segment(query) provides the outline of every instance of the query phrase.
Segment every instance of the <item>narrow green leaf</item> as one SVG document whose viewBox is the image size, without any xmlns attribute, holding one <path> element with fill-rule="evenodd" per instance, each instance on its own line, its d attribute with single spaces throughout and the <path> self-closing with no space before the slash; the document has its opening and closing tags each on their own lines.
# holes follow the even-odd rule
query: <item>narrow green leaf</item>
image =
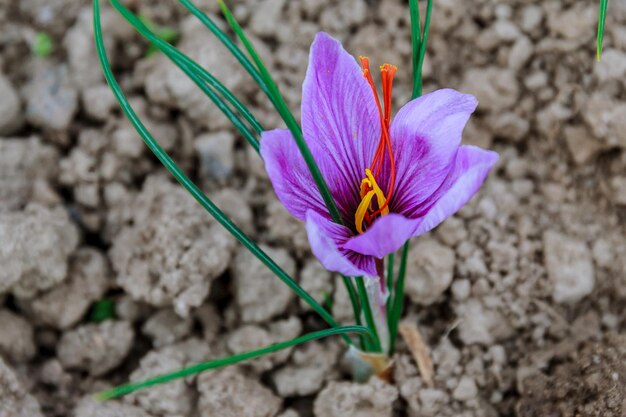
<svg viewBox="0 0 626 417">
<path fill-rule="evenodd" d="M 429 32 L 433 2 L 433 0 L 428 0 L 424 25 L 423 32 L 420 39 L 419 58 L 418 56 L 417 73 L 414 79 L 417 83 L 417 89 L 414 85 L 414 97 L 421 96 L 422 92 L 423 81 L 422 76 L 423 64 L 425 56 L 428 36 Z"/>
<path fill-rule="evenodd" d="M 393 303 L 391 311 L 391 315 L 388 319 L 390 336 L 390 350 L 389 354 L 392 355 L 395 350 L 397 336 L 399 323 L 403 309 L 404 303 L 404 286 L 406 273 L 406 269 L 409 247 L 409 240 L 404 245 L 402 251 L 400 265 L 394 291 Z"/>
<path fill-rule="evenodd" d="M 252 58 L 275 101 L 275 107 L 287 125 L 292 134 L 312 176 L 328 210 L 334 222 L 341 224 L 342 222 L 340 213 L 317 164 L 314 159 L 308 146 L 304 140 L 300 127 L 292 114 L 289 110 L 276 85 L 261 59 L 226 5 L 223 0 L 217 0 L 221 10 L 230 26 L 237 35 Z"/>
<path fill-rule="evenodd" d="M 417 97 L 420 94 L 418 90 L 421 83 L 421 73 L 419 70 L 419 55 L 421 44 L 421 32 L 420 25 L 421 27 L 418 0 L 409 0 L 410 14 L 411 28 L 412 50 L 413 80 L 413 98 Z"/>
<path fill-rule="evenodd" d="M 97 323 L 105 321 L 111 319 L 115 317 L 115 304 L 113 300 L 109 298 L 105 298 L 98 301 L 93 305 L 90 317 L 90 320 Z"/>
<path fill-rule="evenodd" d="M 363 313 L 367 326 L 373 334 L 372 340 L 368 344 L 366 340 L 366 347 L 368 351 L 378 352 L 382 352 L 380 341 L 372 311 L 363 277 L 354 277 L 356 285 L 361 303 Z"/>
<path fill-rule="evenodd" d="M 54 50 L 54 43 L 51 37 L 47 33 L 43 32 L 38 32 L 35 36 L 35 40 L 32 46 L 32 50 L 34 54 L 41 57 L 45 57 L 50 55 Z"/>
<path fill-rule="evenodd" d="M 126 8 L 117 0 L 110 0 L 111 5 L 143 36 L 166 55 L 176 65 L 192 79 L 196 84 L 214 103 L 239 131 L 242 135 L 253 147 L 258 153 L 259 149 L 259 142 L 257 138 L 245 125 L 241 120 L 205 82 L 207 83 L 223 96 L 259 134 L 263 130 L 262 127 L 249 110 L 221 83 L 211 74 L 194 61 L 168 43 L 158 37 L 141 20 Z"/>
<path fill-rule="evenodd" d="M 166 383 L 176 379 L 184 378 L 210 370 L 219 368 L 234 364 L 269 354 L 294 346 L 314 340 L 335 335 L 340 335 L 344 336 L 350 333 L 355 333 L 371 337 L 371 333 L 366 327 L 360 326 L 344 326 L 315 332 L 280 343 L 256 350 L 228 357 L 200 363 L 177 371 L 165 374 L 149 379 L 117 387 L 111 389 L 97 394 L 96 398 L 101 401 L 112 399 L 156 385 Z"/>
<path fill-rule="evenodd" d="M 98 56 L 106 79 L 124 113 L 135 128 L 145 143 L 166 168 L 176 179 L 196 200 L 206 210 L 227 230 L 255 256 L 273 272 L 291 289 L 308 304 L 332 327 L 338 327 L 338 323 L 333 318 L 322 306 L 279 266 L 255 243 L 228 218 L 179 168 L 171 158 L 151 135 L 145 126 L 138 117 L 122 91 L 113 74 L 107 57 L 104 45 L 100 17 L 99 0 L 93 0 L 94 35 Z M 345 334 L 343 337 L 347 344 L 353 343 Z"/>
<path fill-rule="evenodd" d="M 259 72 L 240 49 L 208 16 L 194 5 L 190 0 L 179 0 L 180 3 L 191 13 L 197 18 L 214 34 L 239 62 L 264 92 L 269 96 L 269 91 L 267 86 L 261 76 Z"/>
<path fill-rule="evenodd" d="M 387 318 L 389 318 L 391 311 L 392 299 L 393 295 L 394 279 L 394 263 L 395 253 L 390 253 L 387 258 L 387 288 L 389 296 L 387 301 L 386 310 Z"/>
<path fill-rule="evenodd" d="M 598 62 L 600 62 L 602 53 L 603 42 L 608 4 L 608 0 L 600 0 L 598 25 L 597 32 L 596 57 Z"/>
</svg>

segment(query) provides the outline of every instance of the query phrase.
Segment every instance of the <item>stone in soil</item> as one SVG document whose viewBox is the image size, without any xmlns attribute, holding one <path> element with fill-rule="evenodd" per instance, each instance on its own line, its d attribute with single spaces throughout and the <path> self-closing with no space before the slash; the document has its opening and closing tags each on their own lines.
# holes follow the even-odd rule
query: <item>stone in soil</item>
<svg viewBox="0 0 626 417">
<path fill-rule="evenodd" d="M 422 305 L 430 305 L 439 299 L 449 286 L 452 281 L 455 261 L 455 256 L 454 251 L 432 239 L 421 239 L 412 246 L 409 253 L 409 259 L 406 272 L 407 276 L 405 287 L 406 294 L 416 303 Z"/>
<path fill-rule="evenodd" d="M 0 275 L 0 294 L 8 291 L 21 298 L 32 298 L 40 292 L 47 290 L 67 279 L 68 263 L 68 258 L 77 246 L 79 238 L 78 231 L 63 208 L 50 209 L 37 205 L 29 205 L 24 211 L 0 213 Z"/>
<path fill-rule="evenodd" d="M 28 392 L 23 386 L 15 372 L 8 366 L 0 355 L 0 416 L 5 417 L 43 417 L 40 406 L 37 400 L 32 396 Z"/>
<path fill-rule="evenodd" d="M 234 239 L 221 225 L 217 224 L 183 188 L 158 175 L 147 179 L 141 192 L 133 204 L 133 223 L 124 227 L 114 240 L 110 255 L 113 266 L 117 272 L 117 283 L 134 298 L 159 307 L 172 306 L 178 315 L 187 316 L 191 307 L 199 307 L 208 295 L 211 281 L 218 277 L 228 266 L 234 246 Z"/>
<path fill-rule="evenodd" d="M 0 101 L 0 136 L 8 135 L 13 133 L 21 127 L 23 120 L 21 105 L 21 101 L 17 92 L 8 78 L 4 74 L 0 73 L 0 97 L 3 97 Z"/>
<path fill-rule="evenodd" d="M 0 138 L 0 211 L 21 209 L 33 198 L 36 192 L 37 185 L 42 182 L 48 184 L 58 175 L 58 154 L 54 147 L 42 143 L 39 137 L 32 136 L 27 138 Z"/>
<path fill-rule="evenodd" d="M 102 297 L 111 284 L 112 277 L 107 258 L 99 250 L 84 247 L 78 250 L 71 258 L 67 280 L 32 300 L 25 300 L 20 304 L 37 323 L 42 323 L 60 329 L 66 329 L 77 324 L 84 317 L 91 305 Z"/>
<path fill-rule="evenodd" d="M 374 377 L 366 384 L 362 384 L 351 382 L 331 382 L 320 392 L 315 401 L 314 406 L 314 411 L 315 417 L 391 417 L 394 403 L 398 397 L 398 392 L 396 387 Z"/>
<path fill-rule="evenodd" d="M 36 352 L 33 333 L 33 327 L 28 321 L 8 310 L 4 309 L 0 309 L 0 354 L 14 362 L 25 362 L 33 358 Z"/>
<path fill-rule="evenodd" d="M 149 414 L 143 410 L 141 408 L 111 400 L 105 402 L 101 402 L 89 397 L 84 397 L 77 405 L 73 412 L 73 417 L 153 417 L 153 415 Z"/>
<path fill-rule="evenodd" d="M 593 291 L 595 280 L 594 269 L 591 252 L 585 242 L 580 241 L 570 236 L 566 236 L 554 231 L 546 231 L 543 236 L 545 265 L 548 275 L 553 287 L 552 298 L 559 303 L 573 303 L 579 301 Z"/>
<path fill-rule="evenodd" d="M 282 400 L 266 387 L 256 380 L 247 376 L 238 367 L 231 367 L 225 369 L 203 374 L 198 377 L 197 385 L 200 395 L 198 409 L 200 417 L 212 417 L 218 415 L 222 417 L 273 417 L 281 410 Z"/>
<path fill-rule="evenodd" d="M 253 323 L 260 323 L 285 312 L 289 304 L 294 298 L 294 293 L 270 270 L 255 257 L 245 248 L 239 247 L 231 267 L 235 289 L 235 299 L 239 308 L 241 318 L 244 322 Z M 296 269 L 295 262 L 286 250 L 261 245 L 262 249 L 280 266 L 293 278 Z"/>
<path fill-rule="evenodd" d="M 100 376 L 119 366 L 126 358 L 132 346 L 135 335 L 134 330 L 128 322 L 109 320 L 99 324 L 86 324 L 63 334 L 58 344 L 57 350 L 58 358 L 65 369 L 79 369 L 88 371 L 92 376 Z"/>
</svg>

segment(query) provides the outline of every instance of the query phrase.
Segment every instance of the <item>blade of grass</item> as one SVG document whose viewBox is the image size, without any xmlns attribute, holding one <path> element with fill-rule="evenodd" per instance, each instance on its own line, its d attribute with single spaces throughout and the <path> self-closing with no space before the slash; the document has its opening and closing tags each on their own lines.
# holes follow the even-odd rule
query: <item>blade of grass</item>
<svg viewBox="0 0 626 417">
<path fill-rule="evenodd" d="M 252 146 L 258 151 L 259 146 L 258 140 L 245 126 L 233 111 L 227 106 L 223 102 L 212 90 L 205 85 L 205 81 L 226 99 L 241 115 L 253 128 L 257 133 L 261 133 L 264 129 L 244 104 L 238 100 L 227 87 L 226 87 L 210 73 L 194 61 L 154 33 L 141 19 L 133 14 L 130 10 L 126 8 L 117 0 L 109 0 L 110 4 L 124 17 L 127 22 L 156 47 L 160 50 L 193 80 L 229 119 Z M 195 76 L 189 75 L 189 71 L 193 72 Z"/>
<path fill-rule="evenodd" d="M 369 344 L 366 342 L 367 351 L 382 352 L 381 345 L 378 333 L 373 315 L 369 301 L 369 299 L 363 277 L 354 277 L 356 285 L 361 303 L 363 313 L 367 327 L 371 330 L 373 337 Z"/>
<path fill-rule="evenodd" d="M 253 79 L 265 93 L 269 96 L 269 90 L 259 72 L 239 48 L 208 16 L 194 5 L 190 0 L 179 0 L 180 3 L 191 13 L 198 18 L 201 22 L 206 27 L 218 38 L 251 76 Z"/>
<path fill-rule="evenodd" d="M 124 113 L 135 128 L 145 143 L 166 168 L 196 200 L 206 210 L 226 229 L 256 257 L 271 270 L 291 289 L 308 304 L 332 327 L 338 327 L 338 323 L 333 318 L 321 305 L 292 278 L 283 270 L 257 245 L 230 220 L 196 185 L 185 175 L 171 158 L 151 135 L 139 118 L 124 95 L 112 72 L 104 47 L 100 16 L 99 0 L 93 0 L 94 35 L 98 56 L 106 79 Z M 343 339 L 349 344 L 353 343 L 345 334 Z"/>
<path fill-rule="evenodd" d="M 364 336 L 371 337 L 370 330 L 363 326 L 345 326 L 315 332 L 283 342 L 256 350 L 228 357 L 200 363 L 198 364 L 142 381 L 131 383 L 121 386 L 96 394 L 96 398 L 101 401 L 112 399 L 156 385 L 166 383 L 176 379 L 184 378 L 210 370 L 231 365 L 275 352 L 294 346 L 314 340 L 335 335 L 345 335 L 351 333 L 357 333 Z"/>
<path fill-rule="evenodd" d="M 421 96 L 422 92 L 422 88 L 423 84 L 422 75 L 423 64 L 425 56 L 428 36 L 429 32 L 433 2 L 433 0 L 428 0 L 427 5 L 426 14 L 424 24 L 423 32 L 420 39 L 419 58 L 418 56 L 417 73 L 414 79 L 417 83 L 417 87 L 414 86 L 414 93 L 415 97 Z"/>
<path fill-rule="evenodd" d="M 308 146 L 304 140 L 300 127 L 292 114 L 289 110 L 276 85 L 264 64 L 251 43 L 248 39 L 223 0 L 218 0 L 218 3 L 228 23 L 241 41 L 258 69 L 270 92 L 276 100 L 275 107 L 285 122 L 292 134 L 312 176 L 328 210 L 334 222 L 341 224 L 341 215 L 322 175 L 317 164 L 314 159 Z"/>
<path fill-rule="evenodd" d="M 413 80 L 413 98 L 417 97 L 420 94 L 417 89 L 419 88 L 420 82 L 417 81 L 422 78 L 419 69 L 418 71 L 419 63 L 419 53 L 421 45 L 420 13 L 419 12 L 418 0 L 409 0 L 410 14 L 411 28 L 412 50 Z"/>
<path fill-rule="evenodd" d="M 390 316 L 388 318 L 390 337 L 390 355 L 394 354 L 398 331 L 398 327 L 404 304 L 404 287 L 409 246 L 408 240 L 403 247 L 401 256 L 401 260 L 395 287 L 392 307 Z"/>
<path fill-rule="evenodd" d="M 304 139 L 300 127 L 292 114 L 289 110 L 279 90 L 255 49 L 244 33 L 242 29 L 223 0 L 217 0 L 222 12 L 231 28 L 236 34 L 243 44 L 248 53 L 252 58 L 262 78 L 268 87 L 270 94 L 274 99 L 274 106 L 285 122 L 288 128 L 291 132 L 321 195 L 333 221 L 339 224 L 343 223 L 338 209 L 329 189 L 327 184 Z M 360 317 L 359 310 L 363 308 L 368 302 L 367 298 L 359 303 L 357 297 L 357 293 L 349 278 L 342 276 L 342 279 L 348 291 L 355 314 L 355 318 L 358 324 Z"/>
<path fill-rule="evenodd" d="M 600 0 L 598 26 L 597 31 L 596 54 L 597 61 L 600 62 L 602 53 L 603 42 L 608 4 L 608 0 Z"/>
</svg>

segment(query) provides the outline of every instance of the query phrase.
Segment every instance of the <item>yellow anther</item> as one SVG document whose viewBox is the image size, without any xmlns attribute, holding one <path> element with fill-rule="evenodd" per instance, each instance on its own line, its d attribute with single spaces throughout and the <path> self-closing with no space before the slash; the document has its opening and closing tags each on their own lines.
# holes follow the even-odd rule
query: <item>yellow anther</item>
<svg viewBox="0 0 626 417">
<path fill-rule="evenodd" d="M 366 169 L 366 178 L 363 179 L 361 183 L 360 194 L 362 199 L 355 213 L 355 225 L 358 233 L 363 233 L 363 223 L 365 219 L 365 216 L 368 210 L 373 210 L 371 204 L 374 197 L 375 197 L 379 208 L 385 204 L 386 199 L 382 190 L 378 185 L 370 169 Z M 381 215 L 385 215 L 389 213 L 389 209 L 387 206 L 381 213 Z"/>
</svg>

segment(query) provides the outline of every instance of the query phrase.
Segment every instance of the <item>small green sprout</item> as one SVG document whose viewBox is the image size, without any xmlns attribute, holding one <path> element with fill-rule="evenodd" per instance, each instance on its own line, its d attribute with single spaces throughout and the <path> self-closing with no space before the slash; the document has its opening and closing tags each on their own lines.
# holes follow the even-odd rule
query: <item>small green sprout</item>
<svg viewBox="0 0 626 417">
<path fill-rule="evenodd" d="M 93 307 L 91 312 L 90 319 L 93 322 L 99 323 L 107 320 L 115 318 L 115 304 L 113 300 L 109 298 L 103 298 L 95 303 Z"/>
<path fill-rule="evenodd" d="M 158 25 L 152 21 L 145 15 L 140 15 L 139 18 L 142 23 L 159 38 L 164 41 L 171 44 L 175 44 L 178 40 L 180 36 L 180 32 L 171 27 Z M 159 52 L 159 48 L 152 43 L 151 42 L 145 54 L 146 58 L 147 57 L 151 56 L 158 52 Z"/>
<path fill-rule="evenodd" d="M 42 57 L 46 57 L 50 55 L 54 50 L 54 43 L 51 37 L 47 33 L 43 32 L 38 32 L 36 35 L 35 40 L 32 46 L 32 52 L 37 56 Z"/>
</svg>

